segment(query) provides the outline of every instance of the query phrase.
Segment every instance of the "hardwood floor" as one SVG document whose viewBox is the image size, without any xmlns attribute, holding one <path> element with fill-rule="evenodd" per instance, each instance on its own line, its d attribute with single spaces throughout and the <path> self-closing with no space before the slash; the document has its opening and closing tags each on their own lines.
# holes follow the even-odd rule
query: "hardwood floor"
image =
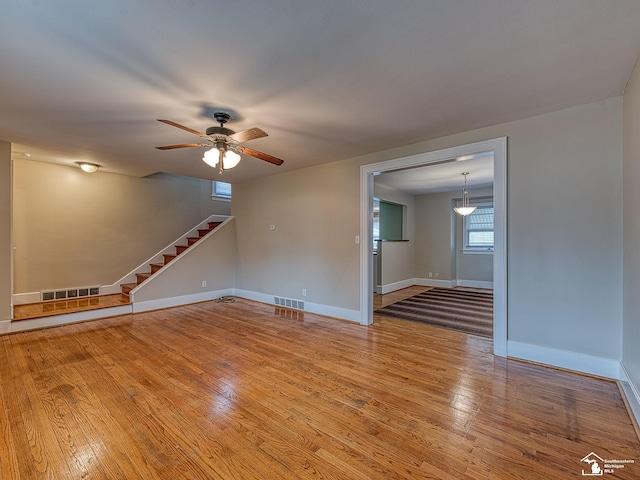
<svg viewBox="0 0 640 480">
<path fill-rule="evenodd" d="M 417 286 L 412 286 L 384 294 L 375 294 L 373 300 L 373 309 L 375 310 L 400 301 L 431 289 L 433 287 Z"/>
<path fill-rule="evenodd" d="M 326 478 L 351 479 L 433 478 L 442 479 L 577 479 L 588 465 L 579 461 L 592 452 L 604 459 L 636 460 L 610 476 L 617 479 L 640 478 L 640 445 L 615 383 L 492 356 L 490 340 L 425 325 L 380 317 L 368 327 L 306 313 L 293 312 L 241 299 L 234 303 L 211 302 L 15 334 L 0 336 L 0 479 L 55 479 L 259 479 Z"/>
</svg>

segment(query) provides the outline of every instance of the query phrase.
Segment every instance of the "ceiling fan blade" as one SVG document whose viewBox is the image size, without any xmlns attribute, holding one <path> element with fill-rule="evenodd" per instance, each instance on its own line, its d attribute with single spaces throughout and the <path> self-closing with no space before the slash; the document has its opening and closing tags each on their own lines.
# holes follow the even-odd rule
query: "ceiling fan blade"
<svg viewBox="0 0 640 480">
<path fill-rule="evenodd" d="M 238 143 L 242 143 L 251 140 L 268 136 L 268 134 L 259 128 L 252 128 L 247 130 L 235 133 L 229 136 L 232 139 L 238 142 Z"/>
<path fill-rule="evenodd" d="M 191 144 L 181 144 L 164 146 L 160 146 L 156 147 L 157 149 L 162 150 L 166 150 L 182 148 L 196 147 L 205 146 L 205 144 L 193 143 L 189 143 Z"/>
<path fill-rule="evenodd" d="M 185 126 L 169 120 L 159 119 L 157 120 L 168 125 L 173 126 L 193 134 L 203 138 L 207 138 L 208 137 L 204 134 L 195 130 Z"/>
<path fill-rule="evenodd" d="M 237 150 L 240 153 L 254 157 L 271 163 L 277 165 L 281 165 L 285 162 L 283 160 L 265 153 L 245 147 L 238 147 Z"/>
</svg>

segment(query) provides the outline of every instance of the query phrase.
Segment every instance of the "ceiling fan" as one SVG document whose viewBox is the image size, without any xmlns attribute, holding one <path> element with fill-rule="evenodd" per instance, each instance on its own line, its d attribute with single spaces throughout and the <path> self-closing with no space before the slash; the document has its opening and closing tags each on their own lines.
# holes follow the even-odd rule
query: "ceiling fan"
<svg viewBox="0 0 640 480">
<path fill-rule="evenodd" d="M 282 165 L 284 161 L 268 154 L 240 145 L 250 140 L 266 137 L 267 133 L 259 128 L 252 128 L 238 133 L 223 126 L 230 119 L 230 115 L 224 112 L 216 112 L 212 115 L 220 125 L 210 127 L 203 133 L 169 120 L 158 119 L 158 121 L 178 128 L 198 136 L 203 139 L 204 143 L 190 143 L 155 147 L 161 150 L 196 147 L 212 147 L 204 153 L 203 161 L 214 168 L 219 164 L 220 172 L 234 168 L 241 160 L 240 153 L 277 165 Z"/>
</svg>

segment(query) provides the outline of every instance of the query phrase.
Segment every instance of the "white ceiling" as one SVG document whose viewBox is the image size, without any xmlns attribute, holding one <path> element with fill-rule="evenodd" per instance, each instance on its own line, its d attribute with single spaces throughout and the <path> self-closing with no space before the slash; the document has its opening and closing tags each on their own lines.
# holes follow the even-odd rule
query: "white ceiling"
<svg viewBox="0 0 640 480">
<path fill-rule="evenodd" d="M 465 180 L 462 174 L 467 172 L 467 187 L 472 188 L 480 188 L 493 186 L 494 179 L 493 175 L 494 157 L 492 152 L 488 152 L 459 158 L 426 166 L 406 169 L 384 173 L 374 177 L 375 184 L 398 190 L 414 195 L 442 192 L 457 190 L 461 192 Z"/>
<path fill-rule="evenodd" d="M 154 146 L 197 141 L 197 137 L 155 121 L 161 117 L 202 131 L 215 123 L 205 116 L 218 108 L 235 113 L 234 131 L 258 126 L 270 134 L 247 145 L 286 160 L 282 167 L 246 157 L 235 170 L 222 174 L 225 180 L 233 182 L 356 156 L 614 96 L 621 95 L 640 51 L 640 0 L 402 0 L 299 1 L 113 0 L 101 2 L 82 0 L 3 1 L 0 24 L 0 139 L 14 143 L 14 159 L 28 152 L 31 159 L 72 165 L 80 159 L 100 163 L 105 171 L 142 177 L 159 171 L 204 178 L 218 178 L 217 172 L 201 162 L 202 149 L 159 151 Z"/>
</svg>

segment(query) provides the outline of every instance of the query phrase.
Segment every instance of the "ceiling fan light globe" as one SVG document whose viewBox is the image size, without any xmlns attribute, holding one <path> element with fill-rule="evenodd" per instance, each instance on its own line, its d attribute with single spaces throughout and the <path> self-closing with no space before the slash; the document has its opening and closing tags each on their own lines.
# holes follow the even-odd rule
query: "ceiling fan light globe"
<svg viewBox="0 0 640 480">
<path fill-rule="evenodd" d="M 223 160 L 223 170 L 229 170 L 237 166 L 241 159 L 241 156 L 235 152 L 231 151 L 232 150 L 227 150 L 224 155 Z"/>
<path fill-rule="evenodd" d="M 206 151 L 202 159 L 205 163 L 214 168 L 217 166 L 219 159 L 219 152 L 217 148 L 213 148 Z"/>
</svg>

